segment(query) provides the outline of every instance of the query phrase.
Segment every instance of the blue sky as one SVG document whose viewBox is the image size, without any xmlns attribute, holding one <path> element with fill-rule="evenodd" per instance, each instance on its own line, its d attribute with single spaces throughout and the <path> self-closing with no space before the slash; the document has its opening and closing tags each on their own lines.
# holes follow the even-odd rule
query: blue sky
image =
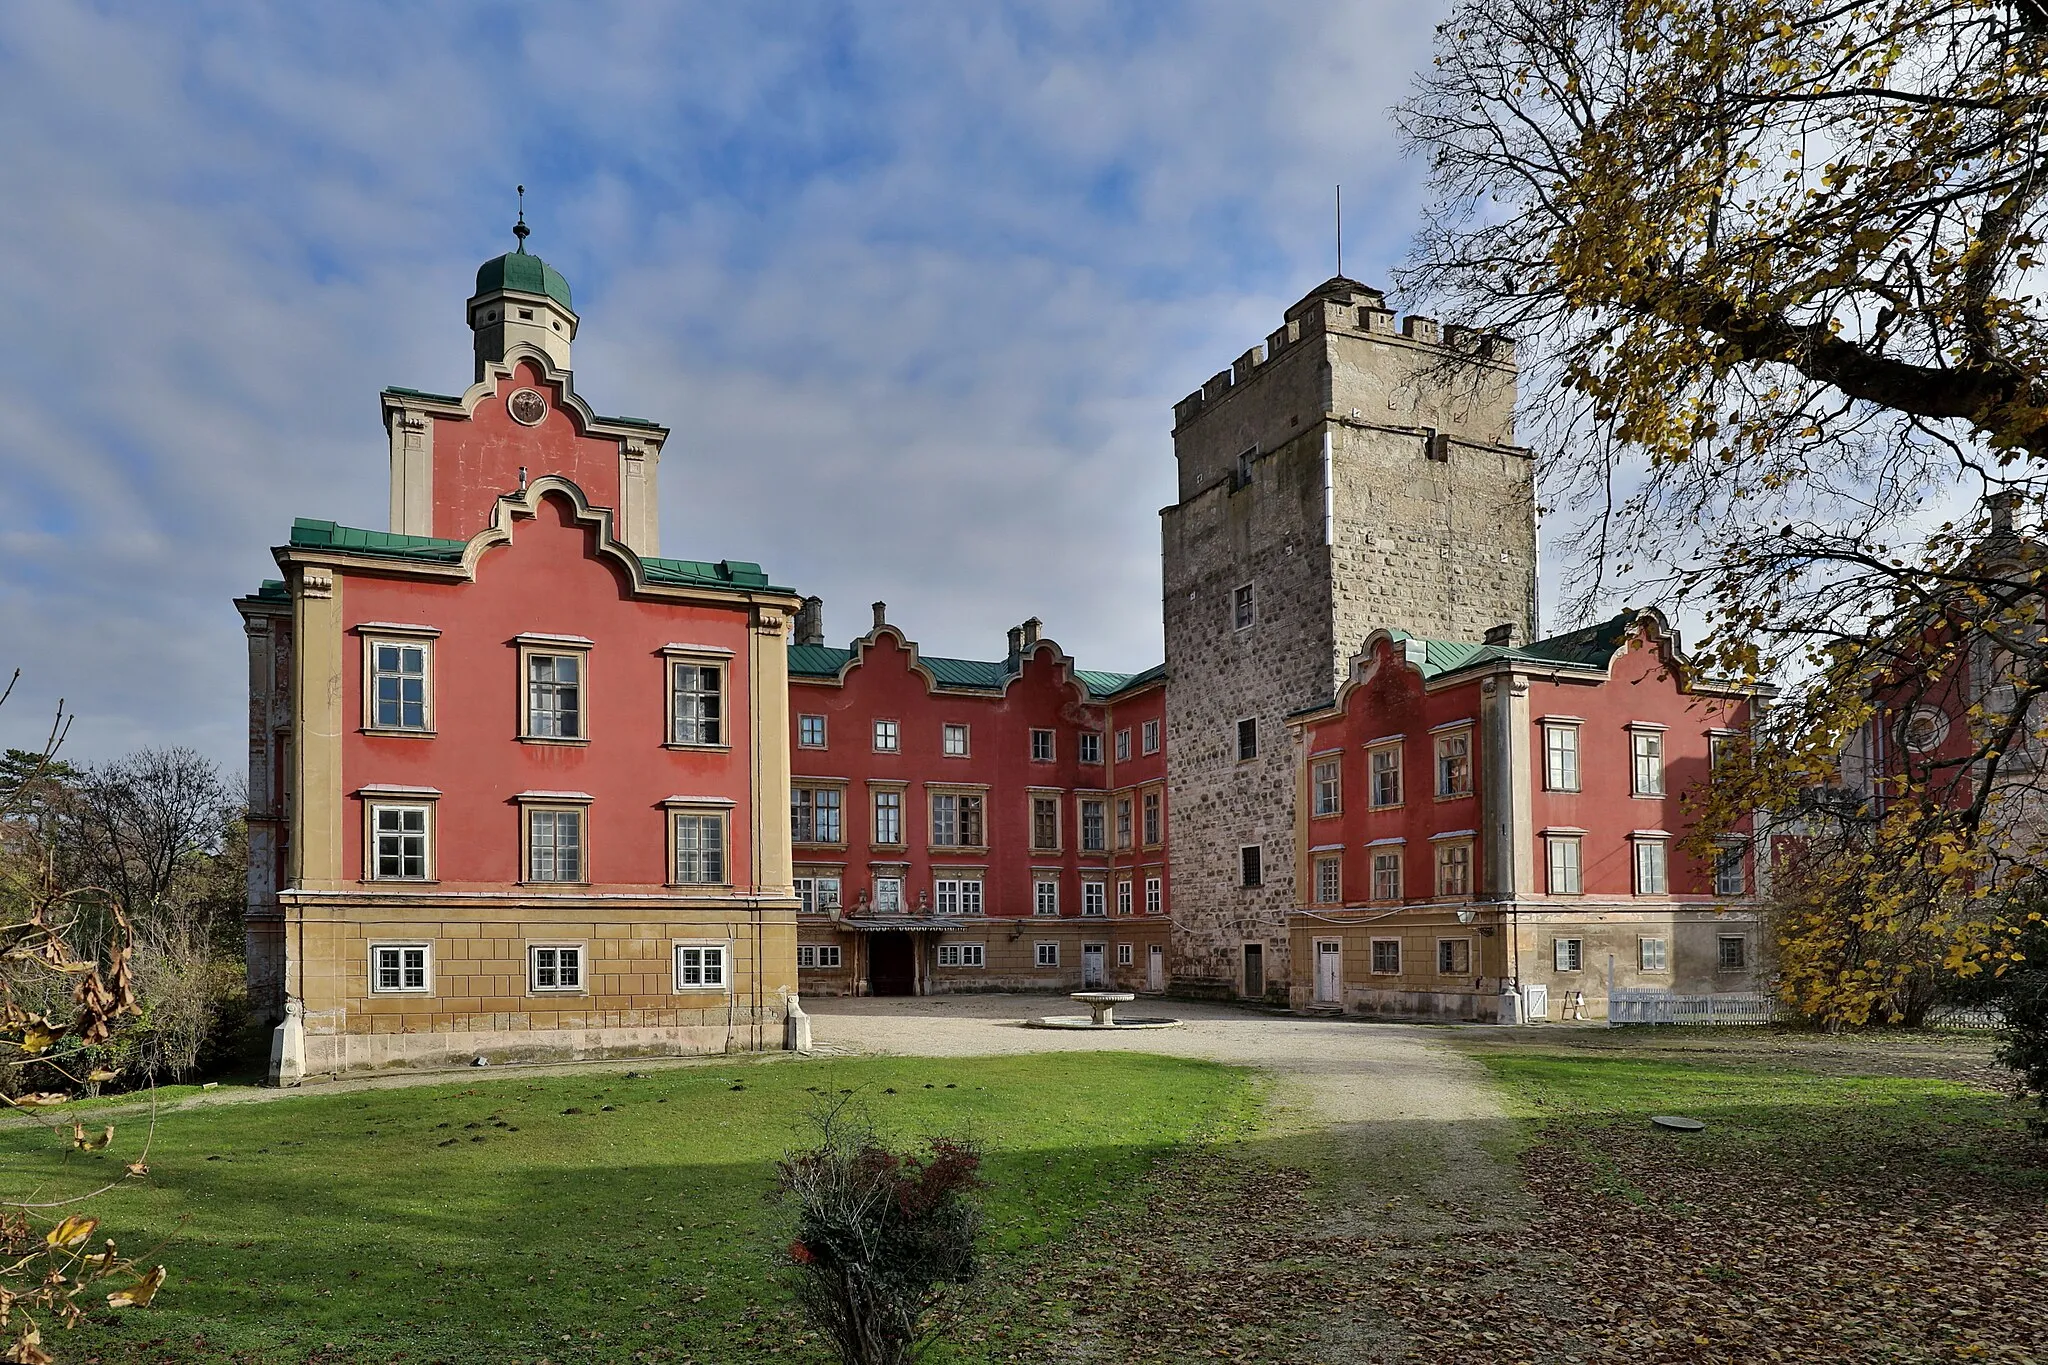
<svg viewBox="0 0 2048 1365">
<path fill-rule="evenodd" d="M 989 657 L 1027 614 L 1088 667 L 1137 670 L 1159 659 L 1158 509 L 1172 499 L 1171 404 L 1274 327 L 1284 306 L 1331 272 L 1331 184 L 1345 184 L 1347 273 L 1380 284 L 1407 250 L 1421 167 L 1401 155 L 1386 112 L 1427 56 L 1437 4 L 966 3 L 328 6 L 72 5 L 45 0 L 0 11 L 0 667 L 24 669 L 23 687 L 0 715 L 0 744 L 28 743 L 61 694 L 78 713 L 70 754 L 92 760 L 145 744 L 190 743 L 236 770 L 242 763 L 247 663 L 232 598 L 275 572 L 269 553 L 297 514 L 383 527 L 388 469 L 376 393 L 386 383 L 456 392 L 471 373 L 463 309 L 477 263 L 512 246 L 513 184 L 526 184 L 532 245 L 571 280 L 579 312 L 577 387 L 601 411 L 653 417 L 674 428 L 662 470 L 664 553 L 759 560 L 781 581 L 825 597 L 828 639 L 852 638 L 877 597 L 929 652 Z"/>
</svg>

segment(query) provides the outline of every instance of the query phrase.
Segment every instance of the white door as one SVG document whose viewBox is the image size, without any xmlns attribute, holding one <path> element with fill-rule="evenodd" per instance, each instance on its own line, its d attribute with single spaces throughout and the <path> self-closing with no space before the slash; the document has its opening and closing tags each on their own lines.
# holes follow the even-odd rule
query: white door
<svg viewBox="0 0 2048 1365">
<path fill-rule="evenodd" d="M 1548 984 L 1525 983 L 1522 988 L 1525 1008 L 1525 1019 L 1547 1019 L 1549 1014 L 1548 991 Z"/>
<path fill-rule="evenodd" d="M 1101 987 L 1105 982 L 1104 962 L 1105 956 L 1105 945 L 1100 943 L 1085 943 L 1083 947 L 1083 988 Z"/>
<path fill-rule="evenodd" d="M 1147 990 L 1154 993 L 1164 992 L 1164 959 L 1163 946 L 1153 945 L 1148 948 L 1147 971 Z"/>
<path fill-rule="evenodd" d="M 1316 944 L 1315 997 L 1319 1003 L 1339 1003 L 1341 999 L 1341 942 L 1337 940 L 1318 940 Z"/>
</svg>

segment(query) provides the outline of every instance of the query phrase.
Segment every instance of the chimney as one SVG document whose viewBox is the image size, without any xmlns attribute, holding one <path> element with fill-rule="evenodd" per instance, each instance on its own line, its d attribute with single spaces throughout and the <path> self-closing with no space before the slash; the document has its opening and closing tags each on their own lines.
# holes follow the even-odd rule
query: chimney
<svg viewBox="0 0 2048 1365">
<path fill-rule="evenodd" d="M 1486 630 L 1483 639 L 1484 644 L 1491 646 L 1512 647 L 1515 630 L 1515 623 L 1509 622 L 1496 625 Z"/>
<path fill-rule="evenodd" d="M 2008 536 L 2013 534 L 2013 513 L 2020 500 L 2020 495 L 2012 491 L 2002 491 L 1990 495 L 1985 499 L 1990 519 L 1990 533 L 1995 536 Z"/>
<path fill-rule="evenodd" d="M 886 603 L 882 601 L 877 601 L 872 604 L 873 622 L 873 627 L 878 629 L 888 624 L 886 617 Z"/>
<path fill-rule="evenodd" d="M 813 595 L 805 598 L 795 617 L 794 634 L 794 643 L 798 645 L 824 645 L 824 638 L 822 616 L 823 601 L 821 597 Z"/>
<path fill-rule="evenodd" d="M 1017 626 L 1009 629 L 1008 636 L 1008 658 L 1013 665 L 1021 658 L 1023 643 L 1023 627 Z"/>
<path fill-rule="evenodd" d="M 1039 618 L 1033 617 L 1028 619 L 1021 627 L 1023 648 L 1028 649 L 1036 644 L 1039 640 L 1042 623 Z"/>
</svg>

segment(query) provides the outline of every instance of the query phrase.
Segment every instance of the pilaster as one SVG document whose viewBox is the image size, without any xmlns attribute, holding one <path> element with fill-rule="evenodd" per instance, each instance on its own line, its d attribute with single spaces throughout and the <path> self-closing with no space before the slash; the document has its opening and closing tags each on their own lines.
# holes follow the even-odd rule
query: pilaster
<svg viewBox="0 0 2048 1365">
<path fill-rule="evenodd" d="M 295 637 L 294 736 L 288 880 L 295 889 L 338 889 L 343 877 L 344 805 L 341 760 L 345 683 L 341 577 L 328 567 L 308 565 L 296 568 L 291 581 Z"/>
</svg>

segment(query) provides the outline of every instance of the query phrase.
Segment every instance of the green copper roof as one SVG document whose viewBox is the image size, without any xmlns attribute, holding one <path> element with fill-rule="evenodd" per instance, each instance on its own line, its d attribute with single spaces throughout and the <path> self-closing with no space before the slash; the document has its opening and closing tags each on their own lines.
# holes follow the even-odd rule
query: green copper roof
<svg viewBox="0 0 2048 1365">
<path fill-rule="evenodd" d="M 353 553 L 424 562 L 460 563 L 467 541 L 408 535 L 346 527 L 331 521 L 300 518 L 293 523 L 290 542 L 293 547 L 342 550 Z M 773 586 L 759 564 L 747 561 L 695 561 L 642 556 L 640 560 L 647 583 L 666 586 L 703 586 L 788 592 Z"/>
<path fill-rule="evenodd" d="M 990 691 L 999 691 L 1014 674 L 1008 661 L 981 661 L 920 655 L 919 662 L 930 670 L 939 688 Z M 853 657 L 853 650 L 819 645 L 791 645 L 788 651 L 788 669 L 792 676 L 835 678 Z M 1075 675 L 1093 700 L 1104 699 L 1139 682 L 1148 682 L 1165 674 L 1163 664 L 1139 674 L 1125 674 L 1075 669 Z"/>
<path fill-rule="evenodd" d="M 1420 645 L 1422 674 L 1427 680 L 1491 663 L 1510 662 L 1597 670 L 1606 668 L 1615 650 L 1620 648 L 1639 613 L 1626 609 L 1614 617 L 1594 625 L 1518 647 L 1418 638 L 1399 631 L 1390 632 L 1396 640 L 1408 644 L 1411 661 Z"/>
<path fill-rule="evenodd" d="M 573 312 L 570 289 L 564 277 L 537 256 L 526 253 L 522 250 L 492 259 L 478 268 L 475 294 L 480 295 L 501 289 L 547 296 Z"/>
</svg>

